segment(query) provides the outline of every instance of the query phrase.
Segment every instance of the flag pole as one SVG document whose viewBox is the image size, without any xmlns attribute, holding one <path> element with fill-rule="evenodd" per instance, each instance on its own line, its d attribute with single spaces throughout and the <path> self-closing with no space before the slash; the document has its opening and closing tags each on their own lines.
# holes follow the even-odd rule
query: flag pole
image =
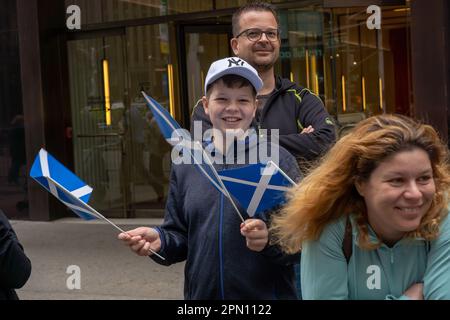
<svg viewBox="0 0 450 320">
<path fill-rule="evenodd" d="M 295 186 L 299 185 L 293 181 L 280 167 L 271 160 L 267 163 L 275 167 L 289 182 Z"/>
<path fill-rule="evenodd" d="M 212 171 L 219 183 L 225 195 L 230 201 L 236 212 L 242 221 L 242 222 L 246 222 L 245 221 L 231 196 L 223 183 L 216 170 L 212 164 L 210 160 L 208 155 L 206 153 L 203 148 L 198 141 L 193 141 L 195 145 L 196 144 L 201 148 L 203 156 L 204 159 L 205 157 L 207 161 L 207 165 L 211 167 Z M 193 157 L 194 159 L 195 161 L 195 157 Z"/>
<path fill-rule="evenodd" d="M 236 205 L 232 199 L 228 191 L 224 185 L 217 172 L 213 166 L 208 156 L 198 141 L 195 141 L 191 138 L 188 142 L 193 142 L 194 144 L 198 144 L 198 146 L 202 152 L 203 158 L 208 160 L 207 165 L 211 168 L 214 175 L 220 185 L 221 189 L 220 191 L 229 199 L 233 206 L 236 212 L 239 216 L 243 223 L 245 221 Z M 156 111 L 161 118 L 167 123 L 171 130 L 175 131 L 178 135 L 183 141 L 185 137 L 181 136 L 176 130 L 179 129 L 172 124 L 168 119 L 158 108 L 144 91 L 141 91 L 141 93 L 144 97 L 148 104 L 153 107 L 152 112 Z M 217 184 L 209 178 L 209 176 L 202 167 L 201 165 L 192 153 L 190 146 L 183 145 L 187 149 L 194 161 L 202 172 L 208 179 L 213 185 Z"/>
<path fill-rule="evenodd" d="M 102 219 L 111 225 L 119 231 L 128 235 L 132 236 L 126 232 L 103 215 L 93 208 L 88 204 L 80 200 L 86 208 L 98 218 Z M 73 196 L 67 189 L 49 176 L 46 176 L 46 179 L 56 185 L 68 194 L 70 194 Z M 164 260 L 166 259 L 151 249 L 149 249 L 149 251 L 159 257 L 160 259 Z"/>
<path fill-rule="evenodd" d="M 105 217 L 94 209 L 88 205 L 86 203 L 86 205 L 98 215 L 105 221 L 111 225 L 115 228 L 122 233 L 124 233 L 131 237 L 131 235 L 127 232 Z M 159 258 L 163 260 L 167 260 L 152 249 L 149 249 L 150 252 L 155 255 Z"/>
</svg>

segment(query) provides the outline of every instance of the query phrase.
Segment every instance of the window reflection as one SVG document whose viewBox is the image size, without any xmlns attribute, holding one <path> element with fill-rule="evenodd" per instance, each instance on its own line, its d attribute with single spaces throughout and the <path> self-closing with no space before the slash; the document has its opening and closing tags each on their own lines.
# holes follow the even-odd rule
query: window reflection
<svg viewBox="0 0 450 320">
<path fill-rule="evenodd" d="M 29 219 L 28 208 L 25 135 L 24 119 L 22 101 L 22 93 L 17 22 L 16 1 L 10 0 L 4 0 L 1 5 L 0 16 L 0 79 L 4 79 L 0 82 L 0 208 L 10 219 Z"/>
<path fill-rule="evenodd" d="M 143 91 L 150 95 L 163 106 L 177 119 L 180 115 L 178 102 L 173 98 L 175 89 L 171 53 L 170 30 L 167 24 L 127 28 L 127 61 L 129 80 L 130 108 L 129 117 L 132 142 L 129 150 L 133 155 L 132 164 L 135 168 L 137 174 L 134 178 L 131 196 L 132 207 L 136 209 L 163 208 L 167 194 L 170 165 L 170 147 L 161 134 L 152 114 L 146 105 L 141 93 Z"/>
<path fill-rule="evenodd" d="M 366 117 L 386 112 L 393 112 L 409 115 L 411 106 L 411 79 L 409 29 L 409 8 L 405 6 L 382 6 L 382 17 L 381 30 L 369 30 L 366 25 L 368 16 L 365 7 L 324 9 L 317 5 L 304 8 L 284 10 L 279 13 L 283 32 L 282 37 L 281 61 L 277 68 L 286 77 L 309 89 L 322 98 L 328 111 L 335 116 L 342 125 L 356 122 Z"/>
<path fill-rule="evenodd" d="M 78 5 L 81 10 L 82 25 L 92 24 L 106 22 L 119 21 L 144 18 L 155 17 L 159 16 L 213 10 L 212 1 L 184 0 L 94 0 L 66 0 L 66 6 L 73 5 Z"/>
</svg>

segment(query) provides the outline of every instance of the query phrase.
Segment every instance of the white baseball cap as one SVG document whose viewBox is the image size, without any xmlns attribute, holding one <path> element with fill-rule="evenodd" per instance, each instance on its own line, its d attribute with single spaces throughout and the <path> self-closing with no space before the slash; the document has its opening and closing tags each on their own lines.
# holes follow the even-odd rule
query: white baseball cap
<svg viewBox="0 0 450 320">
<path fill-rule="evenodd" d="M 229 57 L 213 62 L 211 65 L 205 80 L 205 95 L 209 85 L 218 79 L 226 75 L 237 75 L 242 77 L 246 79 L 250 82 L 257 92 L 261 90 L 263 83 L 256 70 L 249 64 L 244 60 L 237 57 Z"/>
</svg>

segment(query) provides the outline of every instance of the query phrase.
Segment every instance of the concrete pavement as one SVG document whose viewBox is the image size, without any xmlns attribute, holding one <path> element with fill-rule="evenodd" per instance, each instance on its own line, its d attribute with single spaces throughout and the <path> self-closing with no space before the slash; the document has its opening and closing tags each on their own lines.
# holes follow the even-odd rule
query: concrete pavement
<svg viewBox="0 0 450 320">
<path fill-rule="evenodd" d="M 50 222 L 10 221 L 32 263 L 32 274 L 25 287 L 17 291 L 20 298 L 26 300 L 68 300 L 73 299 L 77 300 L 148 299 L 183 299 L 184 269 L 184 262 L 168 267 L 158 265 L 148 258 L 137 256 L 117 239 L 118 232 L 111 226 L 100 221 L 88 222 L 75 218 L 71 218 Z M 139 226 L 152 226 L 161 224 L 162 220 L 158 219 L 135 219 L 129 220 L 111 219 L 126 231 Z M 67 280 L 72 274 L 66 273 L 68 267 L 73 265 L 79 266 L 81 273 L 81 290 L 69 290 L 66 284 Z"/>
</svg>

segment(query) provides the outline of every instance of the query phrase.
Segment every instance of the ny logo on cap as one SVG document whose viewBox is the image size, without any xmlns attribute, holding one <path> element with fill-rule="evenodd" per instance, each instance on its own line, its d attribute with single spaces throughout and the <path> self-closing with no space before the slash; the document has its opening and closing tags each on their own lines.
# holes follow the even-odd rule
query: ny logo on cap
<svg viewBox="0 0 450 320">
<path fill-rule="evenodd" d="M 246 62 L 240 59 L 237 59 L 237 60 L 233 58 L 229 58 L 231 59 L 228 59 L 229 65 L 228 67 L 232 67 L 234 65 L 239 66 L 243 66 L 245 63 Z"/>
</svg>

